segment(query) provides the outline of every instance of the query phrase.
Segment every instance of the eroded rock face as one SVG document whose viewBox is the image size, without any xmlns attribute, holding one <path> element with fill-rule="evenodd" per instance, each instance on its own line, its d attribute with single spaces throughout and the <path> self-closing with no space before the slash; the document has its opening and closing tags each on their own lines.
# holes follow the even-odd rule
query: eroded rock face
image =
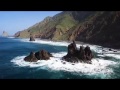
<svg viewBox="0 0 120 90">
<path fill-rule="evenodd" d="M 91 51 L 89 46 L 86 46 L 85 48 L 82 46 L 81 45 L 79 50 L 77 50 L 77 49 L 75 41 L 72 41 L 74 42 L 69 45 L 68 46 L 68 51 L 67 55 L 63 57 L 64 60 L 70 62 L 77 62 L 81 61 L 79 62 L 91 63 L 91 59 L 93 58 L 93 54 L 92 51 Z"/>
<path fill-rule="evenodd" d="M 25 61 L 32 62 L 37 62 L 38 60 L 35 56 L 34 52 L 30 52 L 30 54 L 26 57 L 24 59 Z"/>
<path fill-rule="evenodd" d="M 29 55 L 24 58 L 25 61 L 32 62 L 37 62 L 39 60 L 49 60 L 51 56 L 52 57 L 53 57 L 51 53 L 45 50 L 41 50 L 35 53 L 33 52 L 30 52 L 30 55 Z"/>
<path fill-rule="evenodd" d="M 41 51 L 35 53 L 36 58 L 39 60 L 46 60 L 51 59 L 49 58 L 53 55 L 51 54 L 45 50 L 41 50 Z"/>
<path fill-rule="evenodd" d="M 78 58 L 84 60 L 86 60 L 86 55 L 85 54 L 84 47 L 82 46 L 80 46 L 80 49 L 78 53 Z"/>
<path fill-rule="evenodd" d="M 92 51 L 91 51 L 89 46 L 86 46 L 84 50 L 85 52 L 86 60 L 91 60 L 93 57 Z"/>
<path fill-rule="evenodd" d="M 75 41 L 72 41 L 74 42 L 69 45 L 68 46 L 68 55 L 72 55 L 72 56 L 76 53 L 77 49 Z"/>
</svg>

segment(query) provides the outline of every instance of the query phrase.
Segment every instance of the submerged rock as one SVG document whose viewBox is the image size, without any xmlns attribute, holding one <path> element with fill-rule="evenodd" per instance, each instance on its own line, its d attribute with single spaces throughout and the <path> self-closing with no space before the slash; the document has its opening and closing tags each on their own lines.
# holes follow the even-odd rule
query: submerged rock
<svg viewBox="0 0 120 90">
<path fill-rule="evenodd" d="M 66 56 L 62 57 L 64 60 L 70 62 L 75 62 L 73 63 L 77 62 L 81 61 L 79 62 L 91 63 L 91 59 L 93 58 L 93 54 L 89 46 L 86 46 L 85 48 L 82 46 L 81 45 L 79 50 L 77 50 L 77 49 L 75 41 L 72 41 L 74 42 L 69 45 L 68 46 L 68 52 Z"/>
</svg>

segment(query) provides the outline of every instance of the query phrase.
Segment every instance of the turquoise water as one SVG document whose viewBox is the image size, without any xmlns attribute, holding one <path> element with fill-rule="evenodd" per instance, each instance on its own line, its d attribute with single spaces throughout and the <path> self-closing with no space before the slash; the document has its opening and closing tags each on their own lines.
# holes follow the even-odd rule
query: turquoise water
<svg viewBox="0 0 120 90">
<path fill-rule="evenodd" d="M 63 64 L 61 58 L 63 56 L 67 54 L 67 45 L 70 43 L 62 42 L 56 42 L 41 40 L 37 40 L 34 42 L 29 42 L 29 39 L 25 39 L 11 38 L 0 37 L 0 79 L 107 79 L 112 78 L 112 79 L 116 78 L 120 78 L 120 63 L 119 65 L 120 59 L 120 55 L 118 54 L 108 54 L 102 55 L 98 52 L 100 52 L 99 47 L 101 46 L 91 45 L 91 49 L 93 50 L 95 57 L 92 61 L 93 62 L 90 66 L 90 64 L 79 63 L 74 65 L 71 63 L 66 62 L 66 64 Z M 38 63 L 32 63 L 26 62 L 22 59 L 29 54 L 29 52 L 33 51 L 35 52 L 40 50 L 43 49 L 44 49 L 48 51 L 53 54 L 54 57 L 47 61 L 42 60 L 37 62 Z M 81 45 L 77 45 L 78 47 Z"/>
</svg>

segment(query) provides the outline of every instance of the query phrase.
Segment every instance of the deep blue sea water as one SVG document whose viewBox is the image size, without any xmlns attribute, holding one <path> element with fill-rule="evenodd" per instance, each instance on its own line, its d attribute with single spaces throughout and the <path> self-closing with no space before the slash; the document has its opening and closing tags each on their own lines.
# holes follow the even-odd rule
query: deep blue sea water
<svg viewBox="0 0 120 90">
<path fill-rule="evenodd" d="M 93 51 L 95 55 L 95 57 L 92 61 L 92 64 L 76 63 L 78 64 L 72 65 L 72 63 L 66 62 L 66 64 L 63 64 L 61 61 L 61 57 L 67 54 L 67 45 L 70 43 L 64 42 L 57 42 L 42 40 L 37 40 L 34 42 L 30 42 L 29 39 L 25 39 L 13 38 L 0 37 L 0 79 L 109 79 L 120 78 L 120 54 L 103 54 L 105 55 L 100 54 L 101 50 L 99 49 L 102 47 L 95 45 L 90 45 L 90 46 Z M 23 60 L 25 56 L 26 56 L 32 51 L 36 52 L 37 51 L 42 50 L 40 49 L 44 49 L 48 51 L 54 55 L 54 57 L 47 61 L 43 60 L 39 61 L 35 63 L 26 62 Z M 80 45 L 81 44 L 76 45 L 79 47 Z M 107 50 L 107 48 L 104 49 Z"/>
</svg>

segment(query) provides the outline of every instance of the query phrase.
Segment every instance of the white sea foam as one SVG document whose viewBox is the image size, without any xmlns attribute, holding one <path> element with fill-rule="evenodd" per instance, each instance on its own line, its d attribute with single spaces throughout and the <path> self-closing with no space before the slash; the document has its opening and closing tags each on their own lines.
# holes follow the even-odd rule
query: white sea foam
<svg viewBox="0 0 120 90">
<path fill-rule="evenodd" d="M 51 57 L 50 60 L 46 61 L 45 60 L 41 60 L 37 62 L 26 62 L 22 59 L 26 56 L 19 56 L 15 58 L 10 62 L 12 62 L 16 65 L 23 67 L 23 66 L 36 67 L 42 68 L 45 69 L 58 70 L 62 70 L 66 71 L 75 72 L 80 73 L 78 72 L 89 75 L 93 74 L 91 75 L 102 74 L 104 76 L 108 75 L 109 77 L 109 74 L 113 73 L 113 69 L 108 66 L 110 65 L 117 66 L 115 65 L 119 63 L 114 61 L 108 60 L 106 60 L 102 58 L 96 58 L 92 59 L 92 64 L 78 63 L 77 63 L 73 65 L 72 64 L 72 63 L 67 62 L 63 61 L 67 64 L 63 64 L 61 58 L 62 57 L 68 53 L 64 52 L 60 52 L 58 53 L 52 53 L 54 57 Z M 84 47 L 88 45 L 89 45 L 91 49 L 97 53 L 98 53 L 98 56 L 103 57 L 107 56 L 109 57 L 113 57 L 117 59 L 120 59 L 120 55 L 116 54 L 105 54 L 101 55 L 100 53 L 102 53 L 102 49 L 106 50 L 108 53 L 112 51 L 107 50 L 109 49 L 107 48 L 105 48 L 97 45 L 83 44 Z M 23 42 L 35 43 L 44 44 L 52 45 L 61 46 L 66 46 L 66 47 L 71 43 L 65 42 L 60 42 L 48 41 L 36 39 L 36 41 L 30 42 L 29 39 L 19 39 Z M 78 49 L 82 44 L 77 44 Z M 118 49 L 117 51 L 119 51 Z"/>
<path fill-rule="evenodd" d="M 107 75 L 111 73 L 113 73 L 113 72 L 112 68 L 108 67 L 110 65 L 116 65 L 117 63 L 113 61 L 106 60 L 97 58 L 92 59 L 92 64 L 78 63 L 77 63 L 73 65 L 72 63 L 60 60 L 62 59 L 60 58 L 68 53 L 65 52 L 62 52 L 58 53 L 52 53 L 54 57 L 51 57 L 50 60 L 44 61 L 46 60 L 40 60 L 37 62 L 27 62 L 23 60 L 25 56 L 19 56 L 15 58 L 12 60 L 10 61 L 12 62 L 16 65 L 23 67 L 26 66 L 33 68 L 34 67 L 38 67 L 44 69 L 58 70 L 56 71 L 62 70 L 72 72 L 81 73 L 89 75 L 94 75 L 98 74 Z M 63 62 L 67 63 L 65 64 L 61 63 Z"/>
<path fill-rule="evenodd" d="M 112 57 L 116 59 L 120 59 L 120 55 L 118 54 L 114 54 L 108 53 L 110 54 L 98 54 L 98 56 L 103 57 L 107 57 L 105 56 L 109 57 Z"/>
<path fill-rule="evenodd" d="M 120 59 L 120 55 L 116 54 L 106 54 L 103 56 L 107 56 L 112 57 L 118 59 Z"/>
<path fill-rule="evenodd" d="M 29 39 L 20 39 L 20 41 L 33 43 L 45 44 L 58 46 L 68 46 L 69 44 L 69 43 L 62 41 L 64 42 L 58 42 L 45 40 L 37 39 L 34 41 L 29 41 Z"/>
<path fill-rule="evenodd" d="M 32 43 L 45 44 L 57 46 L 66 46 L 66 47 L 71 43 L 63 41 L 61 42 L 50 41 L 46 40 L 36 39 L 36 41 L 29 41 L 29 39 L 19 39 L 21 40 L 19 41 Z M 89 45 L 92 50 L 98 53 L 101 53 L 101 50 L 97 48 L 101 47 L 96 45 L 85 44 L 76 44 L 77 48 L 81 48 L 79 47 L 82 45 L 85 47 L 88 45 Z"/>
<path fill-rule="evenodd" d="M 6 37 L 9 38 L 16 38 L 14 37 Z"/>
</svg>

